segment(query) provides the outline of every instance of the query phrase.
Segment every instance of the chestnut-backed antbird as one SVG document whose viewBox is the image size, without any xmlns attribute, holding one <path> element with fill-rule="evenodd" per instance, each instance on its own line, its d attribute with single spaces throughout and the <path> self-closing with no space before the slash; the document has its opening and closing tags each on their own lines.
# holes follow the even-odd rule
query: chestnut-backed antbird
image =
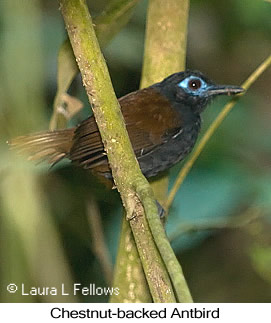
<svg viewBox="0 0 271 323">
<path fill-rule="evenodd" d="M 119 99 L 121 109 L 131 143 L 143 174 L 148 178 L 156 175 L 172 166 L 183 159 L 192 149 L 198 136 L 201 125 L 201 114 L 211 99 L 218 95 L 231 95 L 240 93 L 244 91 L 241 87 L 216 84 L 199 72 L 187 70 L 183 72 L 176 73 L 169 76 L 162 81 L 151 86 L 131 93 Z M 98 127 L 92 115 L 77 126 L 69 129 L 43 132 L 16 138 L 9 143 L 30 155 L 29 159 L 38 160 L 46 160 L 50 163 L 54 164 L 64 158 L 68 158 L 75 164 L 111 179 L 111 172 Z"/>
</svg>

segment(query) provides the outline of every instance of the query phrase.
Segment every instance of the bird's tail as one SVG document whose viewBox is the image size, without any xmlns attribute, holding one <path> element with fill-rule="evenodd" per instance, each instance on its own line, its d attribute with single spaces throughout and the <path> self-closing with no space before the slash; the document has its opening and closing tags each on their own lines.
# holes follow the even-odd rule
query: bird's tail
<svg viewBox="0 0 271 323">
<path fill-rule="evenodd" d="M 68 129 L 60 130 L 43 132 L 22 136 L 15 138 L 8 142 L 11 148 L 11 149 L 15 149 L 20 153 L 28 155 L 28 159 L 40 162 L 46 161 L 50 164 L 54 164 L 58 162 L 63 158 L 68 157 L 73 141 L 73 137 L 75 128 L 70 128 Z"/>
</svg>

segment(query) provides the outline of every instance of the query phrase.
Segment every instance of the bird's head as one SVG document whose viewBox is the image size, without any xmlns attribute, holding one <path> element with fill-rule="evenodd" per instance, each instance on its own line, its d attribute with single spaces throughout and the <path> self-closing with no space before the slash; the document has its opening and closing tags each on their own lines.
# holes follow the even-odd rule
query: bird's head
<svg viewBox="0 0 271 323">
<path fill-rule="evenodd" d="M 178 105 L 182 104 L 183 105 L 188 106 L 196 113 L 201 113 L 209 102 L 216 96 L 221 95 L 232 95 L 244 92 L 243 88 L 237 86 L 225 85 L 218 85 L 213 82 L 206 77 L 200 72 L 187 70 L 187 71 L 176 73 L 171 75 L 166 78 L 161 82 L 157 84 L 159 91 L 169 99 L 172 104 Z"/>
</svg>

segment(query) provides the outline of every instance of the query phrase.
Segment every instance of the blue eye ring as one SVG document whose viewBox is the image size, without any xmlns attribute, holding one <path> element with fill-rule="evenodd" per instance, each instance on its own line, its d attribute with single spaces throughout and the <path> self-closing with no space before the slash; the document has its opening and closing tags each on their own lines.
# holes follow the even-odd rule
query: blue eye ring
<svg viewBox="0 0 271 323">
<path fill-rule="evenodd" d="M 182 88 L 183 90 L 192 95 L 201 95 L 206 90 L 208 86 L 206 82 L 201 78 L 200 77 L 191 75 L 180 82 L 179 81 L 178 86 Z"/>
</svg>

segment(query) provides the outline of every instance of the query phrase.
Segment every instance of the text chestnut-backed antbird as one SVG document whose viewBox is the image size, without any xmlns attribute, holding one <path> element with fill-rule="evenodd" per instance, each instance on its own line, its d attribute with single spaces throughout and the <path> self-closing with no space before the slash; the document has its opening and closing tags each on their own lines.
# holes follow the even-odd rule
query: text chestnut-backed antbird
<svg viewBox="0 0 271 323">
<path fill-rule="evenodd" d="M 122 112 L 131 143 L 143 174 L 148 178 L 156 175 L 172 166 L 184 158 L 192 149 L 199 134 L 201 123 L 201 114 L 212 98 L 218 95 L 234 95 L 244 91 L 242 87 L 223 85 L 218 85 L 208 79 L 201 72 L 185 71 L 170 75 L 166 79 L 147 88 L 133 92 L 119 99 Z M 75 127 L 69 129 L 43 132 L 31 135 L 18 137 L 11 141 L 10 145 L 16 147 L 21 151 L 29 154 L 31 160 L 45 160 L 53 164 L 64 158 L 68 158 L 75 164 L 111 179 L 111 172 L 98 128 L 93 115 Z"/>
</svg>

